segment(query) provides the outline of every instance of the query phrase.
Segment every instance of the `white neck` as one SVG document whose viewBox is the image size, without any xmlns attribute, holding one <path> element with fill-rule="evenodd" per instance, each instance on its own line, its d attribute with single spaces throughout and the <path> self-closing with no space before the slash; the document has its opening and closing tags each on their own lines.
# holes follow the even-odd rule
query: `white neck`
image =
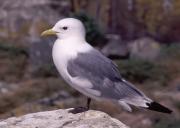
<svg viewBox="0 0 180 128">
<path fill-rule="evenodd" d="M 84 38 L 70 37 L 72 38 L 61 39 L 57 39 L 54 44 L 53 49 L 53 53 L 55 50 L 57 54 L 57 50 L 59 54 L 67 55 L 71 55 L 76 56 L 78 52 L 86 52 L 92 49 L 92 47 L 86 42 Z"/>
<path fill-rule="evenodd" d="M 61 39 L 59 37 L 56 41 L 56 42 L 59 41 L 57 42 L 63 43 L 64 46 L 66 44 L 64 43 L 69 44 L 79 44 L 86 43 L 86 41 L 84 37 L 79 37 L 73 36 L 73 37 Z"/>
<path fill-rule="evenodd" d="M 77 57 L 78 55 L 78 53 L 83 53 L 88 52 L 93 49 L 85 40 L 86 39 L 78 38 L 70 38 L 66 39 L 57 39 L 54 44 L 52 52 L 53 60 L 56 67 L 62 76 L 66 76 L 63 74 L 67 74 L 67 64 L 70 59 L 73 59 Z M 66 79 L 65 77 L 64 79 Z"/>
</svg>

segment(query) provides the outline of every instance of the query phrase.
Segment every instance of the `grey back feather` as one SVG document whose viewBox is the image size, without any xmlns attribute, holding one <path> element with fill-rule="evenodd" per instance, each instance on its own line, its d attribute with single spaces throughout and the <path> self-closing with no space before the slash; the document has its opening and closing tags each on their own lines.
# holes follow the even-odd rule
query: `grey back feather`
<svg viewBox="0 0 180 128">
<path fill-rule="evenodd" d="M 90 51 L 92 52 L 84 53 L 79 53 L 76 59 L 73 59 L 68 62 L 67 69 L 69 73 L 72 77 L 80 77 L 88 80 L 93 84 L 93 88 L 91 89 L 97 90 L 101 92 L 101 97 L 110 99 L 119 100 L 128 98 L 143 97 L 144 97 L 144 94 L 137 89 L 132 85 L 124 80 L 121 76 L 116 65 L 109 59 L 102 55 L 99 51 L 95 50 Z"/>
</svg>

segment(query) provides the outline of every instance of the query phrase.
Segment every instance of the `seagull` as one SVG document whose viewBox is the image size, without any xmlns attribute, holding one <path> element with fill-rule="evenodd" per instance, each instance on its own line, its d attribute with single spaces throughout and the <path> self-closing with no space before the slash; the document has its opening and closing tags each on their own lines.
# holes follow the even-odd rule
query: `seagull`
<svg viewBox="0 0 180 128">
<path fill-rule="evenodd" d="M 53 45 L 52 54 L 54 64 L 60 74 L 65 81 L 72 87 L 81 93 L 88 97 L 87 100 L 87 107 L 82 107 L 76 108 L 71 112 L 79 112 L 89 110 L 90 106 L 91 99 L 100 100 L 109 100 L 118 104 L 123 108 L 128 111 L 132 111 L 131 105 L 138 107 L 156 111 L 164 113 L 169 113 L 173 112 L 169 109 L 147 97 L 143 92 L 138 89 L 131 83 L 127 81 L 121 76 L 117 66 L 115 63 L 105 56 L 99 51 L 94 48 L 87 42 L 85 38 L 86 34 L 85 28 L 83 24 L 80 20 L 73 18 L 65 18 L 58 21 L 54 26 L 54 27 L 41 33 L 41 36 L 55 35 L 57 38 Z"/>
</svg>

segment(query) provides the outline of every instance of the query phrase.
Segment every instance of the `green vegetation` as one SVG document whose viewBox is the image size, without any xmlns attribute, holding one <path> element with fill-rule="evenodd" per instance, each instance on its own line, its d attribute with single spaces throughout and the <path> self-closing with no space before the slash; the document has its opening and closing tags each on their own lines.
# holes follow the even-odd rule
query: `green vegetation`
<svg viewBox="0 0 180 128">
<path fill-rule="evenodd" d="M 85 13 L 83 12 L 78 13 L 72 14 L 72 17 L 74 17 L 82 21 L 85 26 L 86 30 L 86 36 L 87 42 L 89 42 L 93 45 L 95 46 L 100 45 L 98 46 L 104 45 L 104 42 L 106 42 L 105 36 L 100 29 L 98 25 L 99 24 L 96 24 L 94 19 L 89 16 Z"/>
<path fill-rule="evenodd" d="M 174 101 L 174 104 L 179 111 L 180 109 L 180 101 Z"/>
<path fill-rule="evenodd" d="M 172 43 L 174 44 L 164 45 L 162 46 L 161 51 L 161 58 L 164 59 L 174 59 L 179 60 L 180 56 L 180 44 L 178 43 Z"/>
<path fill-rule="evenodd" d="M 147 81 L 145 80 L 160 81 L 163 82 L 160 84 L 165 84 L 168 79 L 168 75 L 165 69 L 166 68 L 162 66 L 151 62 L 138 59 L 131 59 L 129 60 L 122 60 L 117 62 L 119 69 L 120 67 L 120 71 L 122 75 L 122 76 L 132 81 L 136 81 L 141 83 Z"/>
<path fill-rule="evenodd" d="M 130 80 L 131 81 L 140 82 L 138 83 L 151 82 L 157 82 L 159 86 L 160 85 L 166 86 L 167 84 L 168 86 L 169 81 L 174 78 L 178 77 L 180 73 L 180 67 L 179 69 L 180 61 L 179 62 L 180 54 L 180 45 L 175 43 L 176 44 L 166 45 L 162 45 L 161 50 L 160 56 L 159 56 L 158 60 L 152 61 L 148 61 L 140 59 L 136 59 L 120 60 L 117 61 L 118 66 L 123 77 L 124 77 Z"/>
<path fill-rule="evenodd" d="M 28 57 L 27 49 L 24 47 L 18 47 L 14 45 L 7 43 L 8 44 L 2 43 L 0 43 L 0 52 L 6 52 L 12 56 L 16 56 L 24 54 L 24 55 Z"/>
<path fill-rule="evenodd" d="M 28 61 L 28 54 L 26 48 L 17 46 L 7 43 L 0 43 L 0 65 L 1 69 L 0 72 L 0 78 L 1 80 L 10 81 L 17 81 L 17 79 L 21 79 L 23 77 Z"/>
<path fill-rule="evenodd" d="M 180 126 L 180 120 L 170 120 L 172 121 L 168 120 L 164 120 L 162 121 L 161 121 L 155 124 L 154 127 L 155 128 L 179 128 Z"/>
<path fill-rule="evenodd" d="M 43 78 L 50 77 L 54 77 L 52 76 L 56 77 L 60 75 L 59 74 L 56 69 L 54 65 L 52 64 L 44 64 L 38 67 L 37 68 L 36 70 L 32 72 L 32 77 L 36 78 L 39 77 L 45 77 Z"/>
<path fill-rule="evenodd" d="M 51 95 L 56 92 L 60 91 L 61 90 L 65 90 L 71 94 L 73 95 L 77 95 L 74 92 L 74 90 L 65 84 L 61 79 L 57 78 L 48 78 L 44 79 L 40 78 L 42 79 L 36 79 L 30 80 L 25 82 L 20 85 L 18 85 L 22 87 L 17 89 L 19 90 L 14 91 L 13 93 L 9 93 L 5 95 L 1 95 L 0 100 L 1 104 L 0 105 L 0 113 L 4 113 L 9 111 L 13 109 L 11 108 L 15 108 L 23 104 L 30 102 L 36 101 L 39 99 L 50 96 Z"/>
</svg>

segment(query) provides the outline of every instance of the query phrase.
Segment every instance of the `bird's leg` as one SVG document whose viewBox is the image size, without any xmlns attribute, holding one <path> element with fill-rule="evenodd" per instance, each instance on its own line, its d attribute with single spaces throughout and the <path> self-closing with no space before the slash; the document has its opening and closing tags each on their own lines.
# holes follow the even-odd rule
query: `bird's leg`
<svg viewBox="0 0 180 128">
<path fill-rule="evenodd" d="M 87 98 L 87 106 L 85 107 L 78 107 L 71 110 L 69 110 L 69 112 L 75 114 L 84 112 L 89 110 L 91 101 L 91 98 Z"/>
</svg>

